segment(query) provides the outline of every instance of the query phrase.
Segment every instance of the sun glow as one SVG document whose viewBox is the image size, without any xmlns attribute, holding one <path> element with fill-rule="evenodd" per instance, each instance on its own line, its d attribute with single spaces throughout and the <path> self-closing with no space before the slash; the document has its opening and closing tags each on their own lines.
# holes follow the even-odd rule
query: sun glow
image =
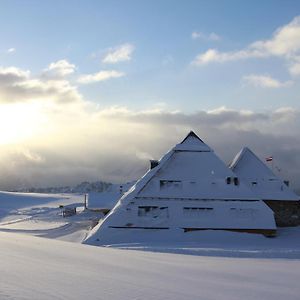
<svg viewBox="0 0 300 300">
<path fill-rule="evenodd" d="M 0 107 L 0 145 L 19 143 L 32 138 L 41 130 L 42 126 L 46 121 L 46 117 L 43 114 L 40 105 L 33 103 L 27 103 L 25 104 L 18 103 L 14 104 L 2 104 Z"/>
</svg>

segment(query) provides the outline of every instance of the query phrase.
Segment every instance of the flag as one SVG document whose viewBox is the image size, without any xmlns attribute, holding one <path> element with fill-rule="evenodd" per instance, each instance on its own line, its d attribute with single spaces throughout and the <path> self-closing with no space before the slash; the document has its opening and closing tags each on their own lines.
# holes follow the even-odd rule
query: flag
<svg viewBox="0 0 300 300">
<path fill-rule="evenodd" d="M 273 157 L 271 156 L 267 157 L 266 156 L 266 161 L 269 162 L 273 161 Z"/>
</svg>

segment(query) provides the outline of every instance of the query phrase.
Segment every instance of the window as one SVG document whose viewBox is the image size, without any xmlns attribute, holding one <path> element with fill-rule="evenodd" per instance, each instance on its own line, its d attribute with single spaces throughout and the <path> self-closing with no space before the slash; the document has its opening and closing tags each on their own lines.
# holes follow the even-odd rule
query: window
<svg viewBox="0 0 300 300">
<path fill-rule="evenodd" d="M 177 180 L 160 180 L 160 189 L 182 189 L 182 182 Z"/>
<path fill-rule="evenodd" d="M 234 181 L 234 185 L 237 185 L 235 186 L 239 185 L 239 181 L 238 177 L 234 177 L 233 179 Z"/>
<path fill-rule="evenodd" d="M 213 213 L 213 208 L 209 207 L 184 207 L 183 210 L 183 215 L 190 217 L 199 217 L 203 216 L 210 215 Z"/>
<path fill-rule="evenodd" d="M 168 208 L 168 207 L 149 206 L 139 206 L 138 209 L 138 216 L 141 217 L 150 217 L 154 218 L 161 217 L 169 217 Z"/>
</svg>

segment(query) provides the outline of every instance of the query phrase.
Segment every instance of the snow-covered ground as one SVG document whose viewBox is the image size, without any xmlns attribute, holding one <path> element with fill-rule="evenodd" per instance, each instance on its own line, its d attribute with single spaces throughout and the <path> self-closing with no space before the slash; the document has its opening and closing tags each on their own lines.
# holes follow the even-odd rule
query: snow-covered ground
<svg viewBox="0 0 300 300">
<path fill-rule="evenodd" d="M 62 217 L 60 205 L 67 207 L 83 207 L 84 195 L 68 194 L 42 194 L 16 193 L 0 192 L 0 231 L 5 232 L 15 232 L 27 234 L 76 242 L 82 242 L 93 224 L 101 215 L 92 212 L 84 211 L 74 216 L 66 218 Z"/>
<path fill-rule="evenodd" d="M 278 229 L 278 235 L 274 238 L 267 238 L 261 235 L 223 231 L 210 231 L 212 230 L 184 233 L 174 235 L 174 243 L 164 242 L 168 239 L 162 234 L 159 242 L 152 242 L 117 244 L 106 247 L 112 247 L 122 249 L 141 250 L 155 252 L 176 253 L 203 256 L 253 258 L 281 258 L 300 259 L 300 227 L 293 227 L 291 228 L 282 228 Z M 134 235 L 140 234 L 137 231 Z M 155 233 L 156 235 L 161 233 Z"/>
<path fill-rule="evenodd" d="M 163 239 L 158 243 L 123 244 L 112 247 L 97 247 L 80 244 L 87 234 L 93 222 L 99 215 L 84 211 L 72 217 L 62 218 L 59 206 L 63 205 L 69 207 L 82 206 L 83 195 L 57 195 L 0 193 L 0 255 L 1 259 L 0 278 L 0 300 L 17 299 L 113 299 L 156 299 L 178 299 L 233 300 L 237 299 L 292 300 L 299 299 L 300 291 L 300 227 L 280 229 L 277 238 L 267 238 L 257 235 L 217 231 L 189 232 L 184 242 L 164 243 Z M 71 241 L 78 243 L 64 242 Z"/>
<path fill-rule="evenodd" d="M 206 257 L 187 255 L 145 252 L 96 247 L 17 234 L 0 232 L 0 243 L 1 268 L 0 277 L 0 299 L 112 299 L 145 299 L 150 300 L 171 299 L 240 300 L 254 299 L 273 300 L 294 300 L 299 299 L 300 289 L 299 283 L 300 269 L 300 261 L 289 259 L 274 259 Z"/>
</svg>

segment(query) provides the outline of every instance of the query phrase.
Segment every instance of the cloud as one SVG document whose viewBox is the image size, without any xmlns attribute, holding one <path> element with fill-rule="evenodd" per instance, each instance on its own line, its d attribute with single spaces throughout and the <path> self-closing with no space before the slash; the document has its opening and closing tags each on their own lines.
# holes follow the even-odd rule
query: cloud
<svg viewBox="0 0 300 300">
<path fill-rule="evenodd" d="M 226 63 L 224 62 L 243 60 L 253 58 L 277 57 L 285 59 L 292 65 L 291 70 L 298 75 L 298 71 L 293 70 L 293 65 L 298 62 L 298 56 L 300 53 L 300 16 L 294 18 L 291 22 L 284 26 L 279 28 L 275 31 L 270 39 L 256 41 L 246 47 L 246 48 L 239 50 L 227 52 L 221 52 L 216 49 L 209 49 L 205 52 L 197 55 L 192 64 L 200 66 L 210 63 Z M 298 70 L 298 67 L 294 67 Z"/>
<path fill-rule="evenodd" d="M 14 48 L 9 48 L 9 50 L 8 48 L 6 52 L 9 54 L 15 53 L 16 51 L 16 49 Z"/>
<path fill-rule="evenodd" d="M 82 97 L 75 86 L 68 81 L 61 78 L 55 78 L 35 77 L 31 76 L 30 71 L 24 70 L 14 67 L 0 67 L 0 103 L 25 102 L 34 101 L 41 101 L 45 100 L 50 101 L 54 101 L 60 103 L 79 101 Z"/>
<path fill-rule="evenodd" d="M 252 74 L 243 77 L 243 80 L 246 84 L 255 86 L 256 87 L 278 89 L 276 88 L 288 87 L 292 85 L 293 83 L 292 81 L 288 81 L 282 82 L 269 76 L 270 75 L 258 75 Z"/>
<path fill-rule="evenodd" d="M 7 131 L 19 133 L 29 127 L 29 132 L 19 143 L 13 142 L 1 144 L 0 163 L 0 188 L 23 186 L 41 186 L 75 184 L 84 180 L 103 180 L 117 182 L 125 182 L 142 176 L 149 166 L 148 158 L 160 158 L 165 152 L 183 139 L 188 132 L 192 129 L 207 143 L 214 148 L 217 153 L 227 164 L 243 146 L 248 146 L 252 149 L 262 158 L 272 154 L 276 159 L 275 164 L 282 169 L 281 173 L 284 178 L 291 179 L 294 185 L 300 186 L 300 160 L 299 156 L 300 148 L 299 128 L 300 124 L 300 111 L 292 108 L 287 107 L 272 111 L 256 113 L 252 111 L 236 110 L 222 107 L 209 111 L 204 110 L 189 114 L 178 111 L 169 111 L 165 108 L 136 111 L 123 107 L 108 107 L 100 110 L 96 105 L 87 102 L 74 104 L 56 104 L 47 111 L 42 103 L 28 104 L 27 109 L 23 109 L 17 104 L 11 104 L 11 116 L 5 120 L 6 128 L 0 126 L 0 137 Z M 23 119 L 14 114 L 22 110 L 26 113 Z M 0 109 L 0 120 L 9 113 Z"/>
<path fill-rule="evenodd" d="M 300 56 L 294 56 L 289 65 L 289 72 L 292 76 L 296 76 L 300 75 Z"/>
<path fill-rule="evenodd" d="M 250 57 L 261 57 L 261 54 L 258 52 L 254 54 L 255 53 L 251 53 L 247 50 L 244 50 L 232 52 L 219 52 L 218 50 L 214 49 L 210 49 L 205 52 L 196 56 L 195 60 L 191 63 L 198 66 L 208 64 L 213 62 L 218 63 L 222 63 L 230 61 L 234 61 L 239 60 L 246 59 Z"/>
<path fill-rule="evenodd" d="M 131 59 L 132 54 L 135 48 L 132 44 L 127 43 L 115 48 L 110 49 L 107 54 L 106 54 L 102 60 L 103 63 L 109 64 L 113 64 L 126 61 L 130 61 Z"/>
<path fill-rule="evenodd" d="M 28 79 L 30 75 L 30 71 L 27 70 L 25 71 L 19 68 L 15 67 L 0 67 L 0 85 L 14 83 L 20 81 L 26 80 Z"/>
<path fill-rule="evenodd" d="M 68 61 L 64 59 L 54 62 L 50 63 L 48 67 L 44 70 L 44 75 L 49 76 L 53 76 L 64 77 L 71 74 L 75 72 L 76 67 L 75 65 L 68 62 Z"/>
<path fill-rule="evenodd" d="M 217 41 L 221 40 L 221 37 L 215 33 L 213 32 L 212 32 L 208 34 L 202 33 L 204 32 L 195 31 L 193 33 L 192 31 L 191 38 L 195 40 L 199 39 L 213 41 Z"/>
<path fill-rule="evenodd" d="M 148 169 L 148 158 L 158 158 L 182 139 L 191 130 L 196 131 L 203 140 L 213 147 L 225 162 L 229 162 L 240 148 L 246 145 L 251 148 L 261 157 L 272 154 L 276 159 L 276 165 L 280 166 L 282 176 L 290 180 L 300 188 L 300 141 L 299 135 L 300 121 L 300 111 L 289 107 L 283 107 L 277 110 L 262 112 L 256 112 L 249 110 L 238 110 L 221 107 L 209 111 L 201 110 L 194 113 L 186 113 L 179 111 L 171 111 L 163 104 L 143 110 L 133 110 L 126 107 L 110 107 L 102 108 L 84 99 L 72 82 L 64 78 L 50 78 L 32 75 L 29 71 L 14 67 L 0 68 L 0 188 L 5 189 L 26 186 L 71 185 L 84 180 L 103 180 L 117 182 L 129 181 L 140 177 Z M 95 74 L 83 75 L 82 83 L 94 82 L 125 75 L 109 71 L 103 71 Z M 271 86 L 284 83 L 264 75 Z"/>
<path fill-rule="evenodd" d="M 255 49 L 267 55 L 282 56 L 288 57 L 292 56 L 297 53 L 299 53 L 300 47 L 300 16 L 294 18 L 291 22 L 275 31 L 271 39 L 254 42 L 254 43 L 250 45 L 250 49 Z"/>
<path fill-rule="evenodd" d="M 113 70 L 104 70 L 106 71 L 101 71 L 97 73 L 94 74 L 90 74 L 82 75 L 78 78 L 78 82 L 82 84 L 87 84 L 104 81 L 114 78 L 119 78 L 125 76 L 125 73 Z"/>
</svg>

